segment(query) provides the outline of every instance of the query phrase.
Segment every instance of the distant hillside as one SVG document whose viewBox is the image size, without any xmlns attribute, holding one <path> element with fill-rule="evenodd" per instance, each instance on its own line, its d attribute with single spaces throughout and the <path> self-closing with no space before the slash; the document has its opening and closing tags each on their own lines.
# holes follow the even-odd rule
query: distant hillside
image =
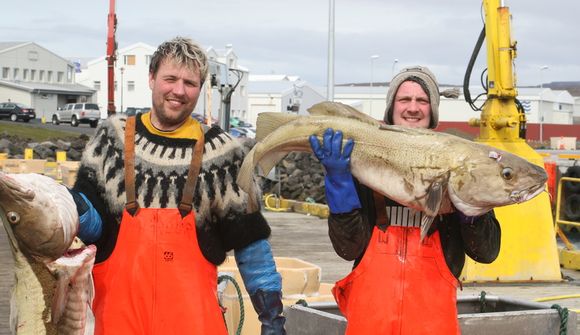
<svg viewBox="0 0 580 335">
<path fill-rule="evenodd" d="M 580 97 L 580 81 L 569 81 L 565 82 L 553 82 L 545 84 L 544 83 L 544 87 L 548 87 L 555 90 L 567 90 L 572 96 L 576 97 Z"/>
</svg>

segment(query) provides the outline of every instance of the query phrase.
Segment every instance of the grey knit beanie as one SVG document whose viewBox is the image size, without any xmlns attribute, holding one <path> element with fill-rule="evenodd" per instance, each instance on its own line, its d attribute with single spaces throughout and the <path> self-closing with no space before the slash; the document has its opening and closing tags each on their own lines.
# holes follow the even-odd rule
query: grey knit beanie
<svg viewBox="0 0 580 335">
<path fill-rule="evenodd" d="M 413 81 L 418 83 L 425 91 L 429 97 L 431 108 L 431 118 L 429 128 L 432 129 L 437 127 L 439 118 L 439 113 L 438 109 L 440 101 L 440 97 L 439 88 L 435 76 L 428 68 L 421 66 L 414 66 L 412 67 L 404 68 L 391 80 L 387 94 L 386 101 L 386 108 L 384 117 L 384 121 L 388 124 L 393 124 L 393 103 L 397 92 L 401 84 L 406 81 Z"/>
</svg>

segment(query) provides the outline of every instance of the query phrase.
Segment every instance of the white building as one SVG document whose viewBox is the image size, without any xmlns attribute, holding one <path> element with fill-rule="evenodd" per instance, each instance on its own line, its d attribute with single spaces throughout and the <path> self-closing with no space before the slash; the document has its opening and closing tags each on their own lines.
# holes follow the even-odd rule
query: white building
<svg viewBox="0 0 580 335">
<path fill-rule="evenodd" d="M 247 97 L 246 93 L 248 77 L 248 70 L 238 65 L 238 57 L 229 45 L 224 51 L 211 47 L 206 50 L 210 63 L 209 76 L 213 75 L 214 79 L 206 81 L 194 112 L 206 116 L 206 109 L 210 108 L 215 119 L 219 119 L 219 111 L 222 107 L 221 100 L 221 85 L 235 85 L 238 79 L 237 74 L 241 74 L 241 80 L 231 97 L 231 116 L 244 118 L 247 113 Z M 151 107 L 151 91 L 149 87 L 149 66 L 155 47 L 140 42 L 117 50 L 117 60 L 115 66 L 115 91 L 114 95 L 116 111 L 124 111 L 129 107 Z M 87 67 L 78 76 L 78 82 L 94 88 L 97 92 L 97 102 L 102 112 L 102 117 L 106 119 L 108 102 L 107 89 L 107 59 L 103 56 L 87 63 Z M 215 85 L 210 92 L 206 89 L 211 86 L 212 80 Z"/>
<path fill-rule="evenodd" d="M 574 100 L 575 100 L 573 116 L 574 122 L 574 124 L 580 124 L 580 97 L 575 97 Z"/>
<path fill-rule="evenodd" d="M 544 115 L 544 123 L 553 124 L 573 124 L 573 116 L 575 101 L 568 91 L 554 90 L 547 88 L 519 88 L 517 98 L 522 104 L 526 113 L 527 123 L 540 123 L 540 115 Z M 386 107 L 386 95 L 388 87 L 382 86 L 376 86 L 371 89 L 367 86 L 335 86 L 334 100 L 353 106 L 377 119 L 383 119 L 384 112 Z M 457 99 L 441 97 L 439 120 L 445 122 L 467 122 L 470 118 L 479 118 L 480 112 L 473 111 L 465 101 L 462 88 L 458 87 L 461 93 Z M 469 88 L 472 99 L 482 92 L 481 88 Z M 482 96 L 474 105 L 480 106 L 485 101 L 486 96 Z M 441 87 L 440 90 L 448 89 L 452 87 Z M 324 92 L 326 88 L 320 88 L 319 91 Z"/>
<path fill-rule="evenodd" d="M 307 115 L 307 108 L 319 102 L 326 100 L 325 96 L 307 83 L 294 76 L 284 76 L 286 75 L 272 77 L 251 75 L 249 85 L 249 94 L 248 98 L 249 104 L 249 113 L 246 121 L 254 125 L 256 124 L 257 114 L 264 112 L 291 112 L 303 115 Z M 274 79 L 274 81 L 270 81 L 266 79 Z M 259 78 L 255 82 L 254 78 Z"/>
<path fill-rule="evenodd" d="M 38 118 L 49 120 L 58 107 L 67 103 L 82 102 L 93 102 L 94 90 L 76 83 L 75 78 L 75 64 L 35 43 L 31 42 L 0 42 L 0 102 L 8 101 L 17 102 L 34 108 Z"/>
<path fill-rule="evenodd" d="M 210 63 L 210 75 L 216 78 L 212 86 L 211 97 L 212 104 L 211 108 L 213 117 L 219 119 L 220 113 L 224 113 L 223 109 L 224 107 L 220 102 L 223 98 L 224 93 L 223 86 L 228 86 L 235 89 L 231 95 L 230 108 L 230 117 L 236 117 L 246 121 L 248 120 L 248 94 L 249 70 L 238 63 L 238 57 L 234 51 L 232 45 L 228 44 L 225 49 L 217 49 L 210 47 L 206 50 Z M 210 83 L 204 84 L 204 100 L 199 102 L 195 112 L 201 114 L 208 109 L 206 105 L 208 94 L 207 88 Z"/>
<path fill-rule="evenodd" d="M 117 51 L 117 57 L 114 74 L 115 81 L 114 86 L 114 96 L 115 106 L 117 111 L 124 111 L 129 107 L 151 107 L 151 92 L 149 87 L 148 74 L 150 61 L 155 48 L 143 43 L 137 43 Z M 96 101 L 101 111 L 101 118 L 107 118 L 108 96 L 108 69 L 108 64 L 105 56 L 87 62 L 87 68 L 83 69 L 77 76 L 77 81 L 96 90 Z"/>
</svg>

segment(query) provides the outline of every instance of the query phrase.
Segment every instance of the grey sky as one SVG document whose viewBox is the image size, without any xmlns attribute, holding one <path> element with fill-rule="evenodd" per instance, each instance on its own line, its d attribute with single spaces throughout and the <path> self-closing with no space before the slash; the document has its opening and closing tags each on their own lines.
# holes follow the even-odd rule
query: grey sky
<svg viewBox="0 0 580 335">
<path fill-rule="evenodd" d="M 316 85 L 326 85 L 329 0 L 295 0 L 291 1 L 257 0 L 236 1 L 230 0 L 200 1 L 170 0 L 117 0 L 118 29 L 117 34 L 118 46 L 122 48 L 137 42 L 144 42 L 154 46 L 176 34 L 190 37 L 207 47 L 222 48 L 231 43 L 242 64 L 255 74 L 283 74 L 296 75 Z M 381 55 L 374 62 L 374 82 L 390 80 L 394 59 L 398 59 L 396 70 L 404 66 L 420 64 L 430 66 L 442 83 L 461 85 L 468 61 L 483 25 L 480 1 L 470 0 L 335 0 L 335 80 L 337 84 L 351 82 L 368 82 L 370 78 L 370 55 Z M 506 0 L 512 15 L 512 36 L 517 42 L 516 72 L 519 85 L 539 85 L 540 81 L 580 81 L 580 2 L 571 0 Z M 106 51 L 106 29 L 109 1 L 34 0 L 30 1 L 8 1 L 3 7 L 3 19 L 0 23 L 0 41 L 33 41 L 64 57 L 101 57 Z M 485 67 L 486 54 L 483 48 L 472 76 L 472 83 L 479 82 L 479 75 Z M 546 64 L 549 70 L 539 71 Z"/>
</svg>

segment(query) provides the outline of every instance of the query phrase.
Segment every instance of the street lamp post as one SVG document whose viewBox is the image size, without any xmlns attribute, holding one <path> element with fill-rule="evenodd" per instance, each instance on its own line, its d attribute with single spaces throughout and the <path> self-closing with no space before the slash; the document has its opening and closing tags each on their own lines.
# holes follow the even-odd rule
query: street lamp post
<svg viewBox="0 0 580 335">
<path fill-rule="evenodd" d="M 335 42 L 334 38 L 335 28 L 335 0 L 329 0 L 329 22 L 328 45 L 328 53 L 327 86 L 327 101 L 334 101 L 334 46 Z"/>
<path fill-rule="evenodd" d="M 372 92 L 373 86 L 373 70 L 374 60 L 378 59 L 381 56 L 377 55 L 374 55 L 370 56 L 370 93 L 369 97 L 370 103 L 370 113 L 372 116 L 373 98 L 373 90 Z"/>
<path fill-rule="evenodd" d="M 543 142 L 543 129 L 544 117 L 542 107 L 543 102 L 542 98 L 543 84 L 543 71 L 547 69 L 548 71 L 549 67 L 545 65 L 541 67 L 540 68 L 540 79 L 541 83 L 540 84 L 539 101 L 539 105 L 538 110 L 540 125 L 540 142 Z"/>
<path fill-rule="evenodd" d="M 125 68 L 123 67 L 121 67 L 120 70 L 121 74 L 120 79 L 120 113 L 123 113 L 123 76 Z"/>
<path fill-rule="evenodd" d="M 394 59 L 392 67 L 392 74 L 391 78 L 395 76 L 395 67 L 398 62 L 398 59 Z"/>
</svg>

